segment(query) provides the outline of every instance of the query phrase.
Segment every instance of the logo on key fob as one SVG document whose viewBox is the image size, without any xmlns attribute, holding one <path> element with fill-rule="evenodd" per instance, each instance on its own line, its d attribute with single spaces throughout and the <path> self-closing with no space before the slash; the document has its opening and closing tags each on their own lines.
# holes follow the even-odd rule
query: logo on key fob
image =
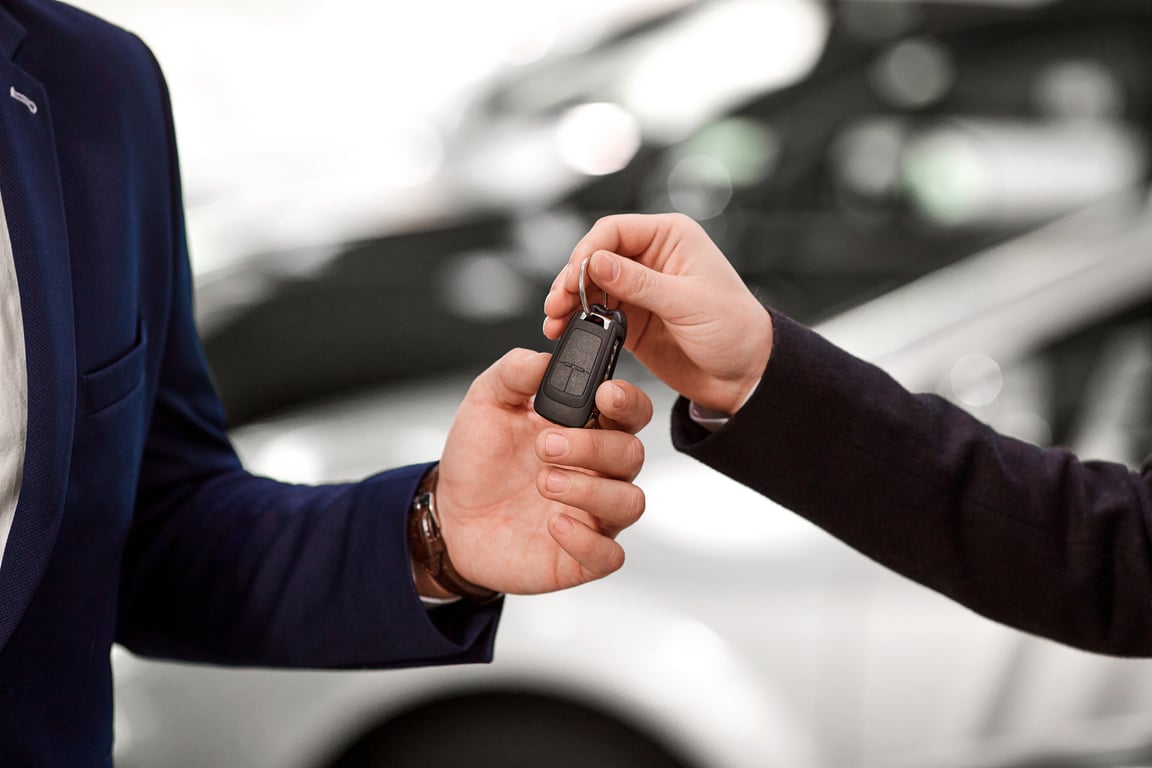
<svg viewBox="0 0 1152 768">
<path fill-rule="evenodd" d="M 588 305 L 585 294 L 584 280 L 588 259 L 580 268 L 580 292 L 583 309 L 573 315 L 559 341 L 539 387 L 534 403 L 535 410 L 542 416 L 563 426 L 580 427 L 589 425 L 598 414 L 595 405 L 595 393 L 601 383 L 611 378 L 627 334 L 626 318 L 622 310 L 608 310 L 606 292 L 603 304 Z"/>
</svg>

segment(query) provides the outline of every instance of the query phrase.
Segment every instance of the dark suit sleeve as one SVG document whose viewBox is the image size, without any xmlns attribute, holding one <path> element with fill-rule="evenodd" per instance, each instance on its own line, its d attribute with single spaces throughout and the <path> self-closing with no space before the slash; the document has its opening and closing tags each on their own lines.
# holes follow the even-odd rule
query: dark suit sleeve
<svg viewBox="0 0 1152 768">
<path fill-rule="evenodd" d="M 157 67 L 155 97 L 161 103 L 166 125 L 156 127 L 156 158 L 136 182 L 141 195 L 165 195 L 170 201 L 170 249 L 164 263 L 149 266 L 150 296 L 145 320 L 150 359 L 147 381 L 151 417 L 140 465 L 136 508 L 124 555 L 117 641 L 138 652 L 170 658 L 233 664 L 329 667 L 395 666 L 489 660 L 500 607 L 460 603 L 427 612 L 420 603 L 412 581 L 405 535 L 408 509 L 425 466 L 418 465 L 383 473 L 358 483 L 315 487 L 289 485 L 249 475 L 241 466 L 226 436 L 222 408 L 211 382 L 193 319 L 190 272 L 186 253 L 178 170 L 167 96 Z"/>
<path fill-rule="evenodd" d="M 743 409 L 723 428 L 711 436 L 690 420 L 683 399 L 674 407 L 673 440 L 681 450 L 799 513 L 875 560 L 1000 622 L 1087 650 L 1122 655 L 1152 655 L 1152 555 L 1149 544 L 1149 519 L 1152 514 L 1152 479 L 1118 464 L 1083 461 L 1063 449 L 1045 449 L 1000 435 L 938 396 L 910 394 L 882 371 L 851 356 L 789 318 L 774 314 L 775 346 L 760 387 Z"/>
</svg>

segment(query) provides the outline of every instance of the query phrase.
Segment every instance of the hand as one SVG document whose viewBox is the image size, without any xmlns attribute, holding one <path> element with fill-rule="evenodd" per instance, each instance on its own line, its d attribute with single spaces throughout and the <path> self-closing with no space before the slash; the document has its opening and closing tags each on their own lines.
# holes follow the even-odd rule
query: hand
<svg viewBox="0 0 1152 768">
<path fill-rule="evenodd" d="M 643 464 L 643 446 L 635 435 L 652 417 L 652 403 L 640 389 L 618 379 L 602 383 L 596 394 L 601 429 L 558 428 L 535 413 L 531 403 L 551 355 L 521 349 L 512 351 L 476 378 L 462 403 L 450 431 L 442 457 L 436 499 L 439 521 L 449 555 L 459 575 L 478 585 L 506 593 L 532 594 L 560 590 L 602 577 L 622 567 L 625 553 L 614 537 L 642 516 L 645 495 L 632 482 Z M 420 593 L 430 597 L 445 596 L 423 589 Z"/>
<path fill-rule="evenodd" d="M 644 215 L 628 214 L 604 217 L 577 244 L 566 267 L 555 280 L 545 303 L 544 335 L 558 339 L 572 313 L 580 306 L 578 280 L 581 261 L 591 257 L 587 276 L 627 313 L 629 330 L 626 345 L 645 366 L 676 391 L 704 407 L 733 415 L 756 387 L 770 355 L 773 335 L 771 317 L 701 227 L 689 218 L 679 214 Z"/>
</svg>

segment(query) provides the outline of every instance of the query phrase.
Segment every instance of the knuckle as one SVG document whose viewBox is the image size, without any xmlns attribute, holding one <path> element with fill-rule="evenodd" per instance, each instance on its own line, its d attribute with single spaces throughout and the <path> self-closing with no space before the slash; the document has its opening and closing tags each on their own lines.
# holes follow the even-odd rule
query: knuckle
<svg viewBox="0 0 1152 768">
<path fill-rule="evenodd" d="M 646 509 L 646 497 L 642 489 L 633 485 L 629 496 L 629 500 L 625 505 L 627 511 L 628 525 L 632 525 L 641 519 Z"/>
<path fill-rule="evenodd" d="M 651 296 L 654 289 L 654 273 L 645 269 L 631 269 L 623 272 L 621 278 L 627 285 L 628 292 L 637 299 L 641 301 Z"/>
<path fill-rule="evenodd" d="M 604 575 L 616 572 L 622 568 L 626 559 L 624 551 L 621 547 L 613 542 L 609 545 L 605 564 L 606 568 Z"/>
<path fill-rule="evenodd" d="M 596 441 L 596 446 L 594 450 L 595 456 L 595 464 L 594 468 L 600 471 L 610 471 L 620 460 L 618 449 L 614 445 L 614 441 L 602 439 Z"/>
<path fill-rule="evenodd" d="M 626 462 L 627 468 L 634 474 L 638 472 L 643 466 L 645 459 L 645 450 L 642 440 L 629 434 L 628 439 L 629 448 L 627 449 Z"/>
<path fill-rule="evenodd" d="M 592 434 L 588 448 L 588 457 L 591 467 L 605 471 L 610 475 L 618 477 L 631 477 L 638 473 L 644 464 L 645 450 L 642 442 L 633 435 L 618 431 L 598 430 Z"/>
<path fill-rule="evenodd" d="M 522 347 L 515 347 L 504 354 L 501 359 L 502 367 L 507 371 L 513 371 L 528 364 L 537 354 L 535 351 Z"/>
<path fill-rule="evenodd" d="M 584 576 L 588 581 L 596 580 L 607 576 L 619 570 L 623 567 L 626 558 L 623 549 L 617 544 L 609 540 L 603 543 L 603 548 L 596 552 L 594 563 L 585 562 L 580 566 Z"/>
<path fill-rule="evenodd" d="M 629 437 L 633 447 L 635 462 L 638 468 L 642 466 L 646 458 L 646 450 L 643 442 L 637 437 L 631 434 Z"/>
<path fill-rule="evenodd" d="M 595 222 L 592 229 L 597 231 L 609 228 L 614 228 L 620 220 L 620 214 L 608 214 L 599 217 Z"/>
<path fill-rule="evenodd" d="M 492 388 L 492 379 L 495 373 L 489 368 L 481 373 L 473 379 L 469 386 L 465 396 L 465 400 L 473 400 L 487 394 Z"/>
<path fill-rule="evenodd" d="M 610 461 L 615 453 L 612 449 L 610 437 L 613 433 L 603 430 L 591 430 L 585 432 L 588 439 L 587 449 L 588 459 L 597 467 L 603 466 L 606 461 Z"/>
</svg>

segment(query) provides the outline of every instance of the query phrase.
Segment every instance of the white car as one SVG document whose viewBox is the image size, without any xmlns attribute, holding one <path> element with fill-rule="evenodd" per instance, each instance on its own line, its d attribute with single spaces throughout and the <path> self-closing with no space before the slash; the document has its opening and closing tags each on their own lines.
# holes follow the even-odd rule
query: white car
<svg viewBox="0 0 1152 768">
<path fill-rule="evenodd" d="M 831 766 L 1126 766 L 1152 764 L 1152 663 L 1085 654 L 995 624 L 877 565 L 774 504 L 672 450 L 666 433 L 671 394 L 628 359 L 617 372 L 645 386 L 656 401 L 657 417 L 643 433 L 649 457 L 639 480 L 648 497 L 646 516 L 622 537 L 629 559 L 621 572 L 593 585 L 551 596 L 508 598 L 492 664 L 392 671 L 312 671 L 234 670 L 147 661 L 116 651 L 118 766 L 281 768 L 560 766 L 566 768 L 796 768 Z M 1035 441 L 1069 443 L 1084 454 L 1137 464 L 1152 448 L 1152 214 L 1143 201 L 1123 201 L 1089 210 L 948 267 L 820 325 L 831 339 L 884 366 L 913 389 L 939 391 L 1003 430 Z M 253 471 L 306 482 L 353 478 L 387 467 L 436 457 L 467 382 L 457 378 L 412 384 L 251 425 L 233 435 Z"/>
</svg>

